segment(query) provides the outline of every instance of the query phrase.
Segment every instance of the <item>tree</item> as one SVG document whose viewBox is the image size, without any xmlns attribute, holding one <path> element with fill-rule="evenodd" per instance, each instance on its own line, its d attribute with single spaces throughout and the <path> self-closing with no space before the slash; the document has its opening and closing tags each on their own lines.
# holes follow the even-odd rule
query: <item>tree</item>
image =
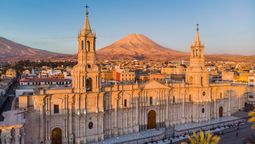
<svg viewBox="0 0 255 144">
<path fill-rule="evenodd" d="M 193 136 L 194 137 L 188 136 L 188 138 L 191 144 L 218 144 L 220 140 L 220 137 L 216 135 L 211 134 L 210 132 L 206 133 L 202 131 L 198 132 L 200 133 L 198 134 L 193 131 Z M 187 143 L 183 143 L 181 144 L 185 144 Z"/>
<path fill-rule="evenodd" d="M 252 128 L 255 129 L 255 110 L 250 112 L 249 111 L 249 115 L 250 117 L 248 121 L 252 123 Z"/>
</svg>

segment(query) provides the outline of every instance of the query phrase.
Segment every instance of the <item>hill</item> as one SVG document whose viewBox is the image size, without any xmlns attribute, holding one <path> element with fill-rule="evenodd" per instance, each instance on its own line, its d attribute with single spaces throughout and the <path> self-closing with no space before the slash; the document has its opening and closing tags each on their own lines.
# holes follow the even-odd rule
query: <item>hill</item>
<svg viewBox="0 0 255 144">
<path fill-rule="evenodd" d="M 144 35 L 140 34 L 131 34 L 127 36 L 110 45 L 98 50 L 97 52 L 97 56 L 101 59 L 117 59 L 115 58 L 122 59 L 126 59 L 130 58 L 139 59 L 170 59 L 178 57 L 186 56 L 189 54 L 187 53 L 170 49 L 162 46 L 153 41 Z"/>
<path fill-rule="evenodd" d="M 51 52 L 45 50 L 41 50 L 29 47 L 15 42 L 2 37 L 0 37 L 0 61 L 9 61 L 28 60 L 34 61 L 41 60 L 48 60 L 53 58 L 56 59 L 60 59 L 70 55 L 68 55 Z"/>
<path fill-rule="evenodd" d="M 180 51 L 172 50 L 174 49 L 167 48 L 158 44 L 144 35 L 140 34 L 131 34 L 117 41 L 110 45 L 100 49 L 97 52 L 97 56 L 99 60 L 105 60 L 103 59 L 111 60 L 132 59 L 137 59 L 158 60 L 189 60 L 189 53 Z M 243 62 L 247 62 L 254 63 L 255 61 L 255 56 L 232 55 L 230 54 L 207 54 L 209 55 L 205 55 L 207 61 L 228 61 Z"/>
</svg>

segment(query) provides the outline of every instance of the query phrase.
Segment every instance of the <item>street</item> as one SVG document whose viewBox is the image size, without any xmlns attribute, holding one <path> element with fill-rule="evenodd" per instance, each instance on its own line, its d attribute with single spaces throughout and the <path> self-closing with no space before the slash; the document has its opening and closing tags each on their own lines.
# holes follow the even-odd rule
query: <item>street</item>
<svg viewBox="0 0 255 144">
<path fill-rule="evenodd" d="M 221 137 L 220 144 L 243 144 L 244 140 L 248 138 L 253 135 L 254 138 L 252 139 L 255 139 L 255 130 L 253 130 L 251 129 L 251 125 L 247 125 L 246 127 L 238 130 L 238 135 L 237 137 L 236 134 L 237 131 L 235 130 L 231 132 L 230 132 L 219 136 Z"/>
</svg>

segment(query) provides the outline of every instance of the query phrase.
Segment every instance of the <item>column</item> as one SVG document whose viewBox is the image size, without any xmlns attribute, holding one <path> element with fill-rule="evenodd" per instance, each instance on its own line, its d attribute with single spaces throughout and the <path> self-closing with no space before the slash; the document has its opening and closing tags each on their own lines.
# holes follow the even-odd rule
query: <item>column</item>
<svg viewBox="0 0 255 144">
<path fill-rule="evenodd" d="M 20 128 L 15 128 L 15 144 L 20 144 L 21 141 Z"/>
<path fill-rule="evenodd" d="M 5 144 L 5 134 L 3 130 L 2 129 L 1 138 L 1 143 L 4 144 Z"/>
<path fill-rule="evenodd" d="M 6 144 L 11 144 L 11 129 L 9 129 L 5 131 L 5 140 Z"/>
</svg>

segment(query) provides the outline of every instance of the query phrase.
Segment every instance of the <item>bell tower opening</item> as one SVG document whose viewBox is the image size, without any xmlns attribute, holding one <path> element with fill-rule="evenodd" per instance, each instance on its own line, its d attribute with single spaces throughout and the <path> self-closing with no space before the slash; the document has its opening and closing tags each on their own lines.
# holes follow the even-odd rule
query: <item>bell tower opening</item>
<svg viewBox="0 0 255 144">
<path fill-rule="evenodd" d="M 81 44 L 82 51 L 84 48 L 84 41 L 82 39 Z"/>
<path fill-rule="evenodd" d="M 90 52 L 90 43 L 91 42 L 87 41 L 87 51 Z"/>
<path fill-rule="evenodd" d="M 92 91 L 92 78 L 87 78 L 86 81 L 86 91 Z"/>
</svg>

